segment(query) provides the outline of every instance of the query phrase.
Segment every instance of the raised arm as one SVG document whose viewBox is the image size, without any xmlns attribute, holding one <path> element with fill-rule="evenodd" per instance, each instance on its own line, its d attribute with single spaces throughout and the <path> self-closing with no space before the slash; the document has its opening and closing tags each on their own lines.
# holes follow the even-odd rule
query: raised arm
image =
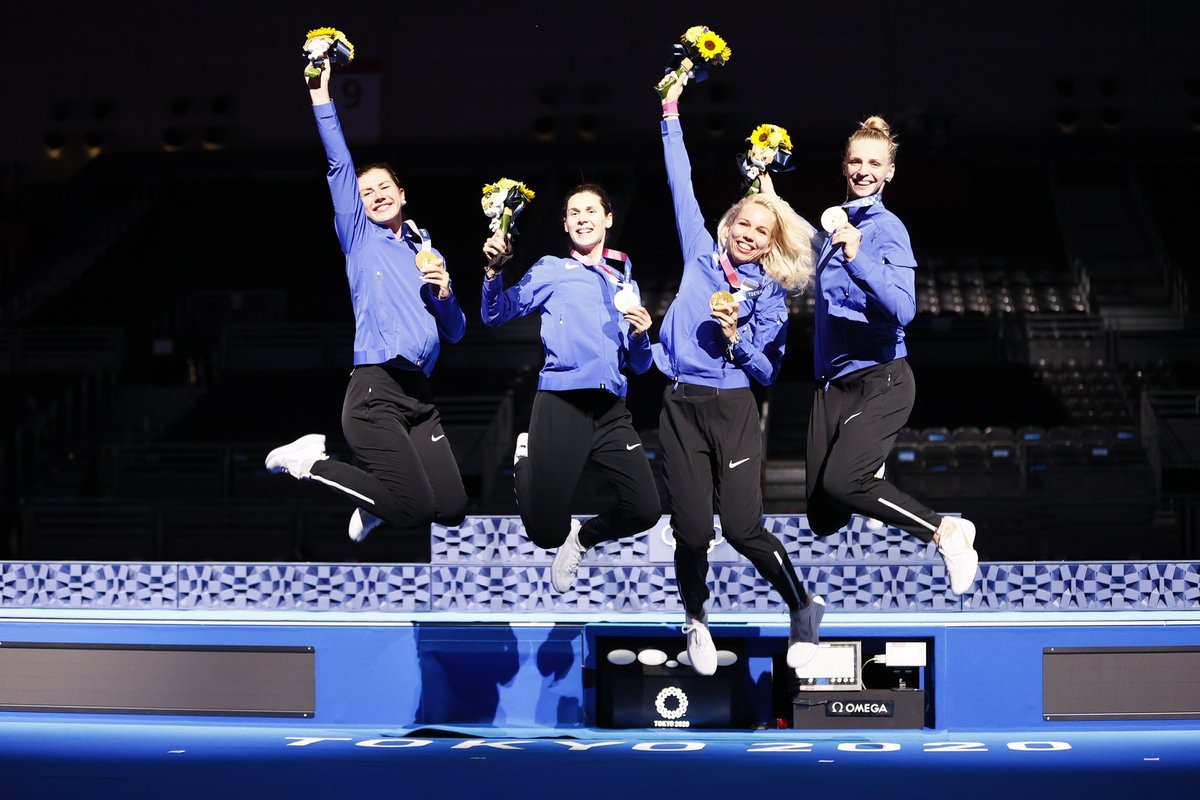
<svg viewBox="0 0 1200 800">
<path fill-rule="evenodd" d="M 681 248 L 686 264 L 701 256 L 705 256 L 712 252 L 714 239 L 705 228 L 703 216 L 696 199 L 692 182 L 690 160 L 688 156 L 679 119 L 678 102 L 687 81 L 686 75 L 671 86 L 662 101 L 663 116 L 661 130 L 668 182 L 672 195 L 674 211 Z"/>
<path fill-rule="evenodd" d="M 320 136 L 326 153 L 329 169 L 327 176 L 335 213 L 335 228 L 344 253 L 351 253 L 365 238 L 365 234 L 371 222 L 366 216 L 359 190 L 358 181 L 350 152 L 345 140 L 329 90 L 331 71 L 330 63 L 327 59 L 323 62 L 320 75 L 311 79 L 306 79 Z"/>
<path fill-rule="evenodd" d="M 318 76 L 311 78 L 305 77 L 313 107 L 331 102 L 329 83 L 331 75 L 330 62 L 327 57 L 322 64 L 321 71 Z"/>
</svg>

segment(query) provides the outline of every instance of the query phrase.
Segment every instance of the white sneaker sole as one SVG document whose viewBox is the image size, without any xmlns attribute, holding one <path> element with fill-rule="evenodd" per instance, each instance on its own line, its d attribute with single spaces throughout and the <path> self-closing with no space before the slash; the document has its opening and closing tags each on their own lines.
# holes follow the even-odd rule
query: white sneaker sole
<svg viewBox="0 0 1200 800">
<path fill-rule="evenodd" d="M 287 471 L 286 461 L 290 452 L 296 450 L 315 450 L 324 451 L 325 439 L 324 434 L 308 434 L 288 444 L 276 448 L 269 452 L 264 462 L 265 467 L 267 471 L 276 474 Z"/>
<path fill-rule="evenodd" d="M 789 647 L 787 653 L 787 665 L 793 669 L 798 669 L 803 667 L 813 660 L 819 651 L 819 645 L 807 642 L 797 642 Z"/>
</svg>

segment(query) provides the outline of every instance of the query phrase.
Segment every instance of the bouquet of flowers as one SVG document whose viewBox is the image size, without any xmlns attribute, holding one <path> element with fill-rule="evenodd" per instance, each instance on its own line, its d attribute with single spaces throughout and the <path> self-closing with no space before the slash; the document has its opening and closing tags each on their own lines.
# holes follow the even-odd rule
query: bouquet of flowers
<svg viewBox="0 0 1200 800">
<path fill-rule="evenodd" d="M 789 162 L 792 154 L 792 144 L 786 129 L 772 124 L 762 124 L 754 129 L 748 138 L 750 149 L 738 158 L 740 171 L 746 180 L 746 195 L 760 191 L 760 177 L 765 171 L 782 172 L 790 170 Z"/>
<path fill-rule="evenodd" d="M 503 177 L 494 183 L 485 184 L 482 191 L 481 205 L 484 213 L 490 220 L 489 227 L 493 234 L 498 230 L 516 235 L 516 229 L 513 223 L 516 217 L 524 208 L 526 204 L 535 198 L 535 193 L 523 183 Z"/>
<path fill-rule="evenodd" d="M 698 82 L 706 79 L 709 66 L 719 66 L 724 64 L 731 58 L 731 51 L 724 39 L 707 27 L 701 25 L 688 28 L 672 49 L 673 63 L 656 87 L 660 97 L 664 97 L 668 89 L 685 74 L 690 74 L 693 79 Z"/>
<path fill-rule="evenodd" d="M 333 65 L 352 62 L 354 55 L 354 47 L 342 32 L 334 28 L 327 27 L 310 30 L 307 34 L 303 49 L 303 55 L 309 62 L 304 71 L 305 76 L 310 79 L 320 77 L 322 61 L 327 57 Z"/>
</svg>

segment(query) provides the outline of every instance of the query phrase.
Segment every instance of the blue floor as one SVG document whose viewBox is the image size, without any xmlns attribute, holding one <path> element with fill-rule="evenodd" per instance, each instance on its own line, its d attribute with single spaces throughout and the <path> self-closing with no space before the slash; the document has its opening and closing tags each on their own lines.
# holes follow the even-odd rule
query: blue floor
<svg viewBox="0 0 1200 800">
<path fill-rule="evenodd" d="M 576 731 L 442 728 L 391 731 L 362 727 L 324 727 L 303 723 L 287 728 L 135 721 L 36 721 L 0 722 L 0 796 L 7 798 L 475 797 L 528 799 L 548 795 L 567 798 L 756 796 L 926 798 L 947 792 L 967 798 L 1188 797 L 1200 772 L 1200 731 L 1182 726 L 1174 730 L 1063 728 L 1048 736 L 1046 731 L 772 731 L 738 732 Z"/>
</svg>

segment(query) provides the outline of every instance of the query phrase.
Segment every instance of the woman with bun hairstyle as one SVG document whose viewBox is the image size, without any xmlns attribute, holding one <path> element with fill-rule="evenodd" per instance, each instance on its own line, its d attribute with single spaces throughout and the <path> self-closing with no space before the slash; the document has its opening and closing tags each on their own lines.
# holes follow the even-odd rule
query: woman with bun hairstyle
<svg viewBox="0 0 1200 800">
<path fill-rule="evenodd" d="M 818 537 L 842 529 L 856 512 L 937 544 L 948 570 L 951 592 L 962 595 L 973 583 L 978 563 L 974 525 L 967 520 L 937 514 L 884 479 L 884 465 L 900 430 L 906 425 L 915 399 L 915 380 L 906 358 L 905 327 L 915 316 L 915 261 L 907 230 L 897 216 L 884 207 L 882 189 L 894 178 L 897 142 L 884 118 L 871 116 L 848 139 L 842 165 L 847 191 L 846 202 L 825 212 L 821 226 L 831 233 L 823 237 L 815 275 L 814 366 L 817 384 L 807 431 L 807 512 L 809 525 Z"/>
<path fill-rule="evenodd" d="M 628 368 L 641 375 L 651 367 L 650 315 L 641 303 L 630 260 L 624 253 L 606 248 L 607 234 L 613 223 L 612 205 L 603 187 L 585 183 L 569 191 L 563 205 L 563 225 L 572 245 L 569 257 L 543 256 L 506 290 L 500 267 L 512 256 L 511 236 L 498 230 L 482 247 L 488 263 L 482 287 L 481 312 L 484 324 L 494 327 L 527 314 L 539 314 L 545 357 L 527 431 L 518 437 L 513 467 L 518 506 L 526 533 L 539 548 L 558 548 L 551 569 L 552 587 L 560 593 L 570 590 L 585 551 L 593 546 L 652 528 L 659 519 L 662 507 L 653 474 L 625 402 L 628 380 L 622 371 Z M 616 494 L 609 507 L 582 523 L 571 516 L 570 503 L 587 464 L 596 465 Z"/>
<path fill-rule="evenodd" d="M 713 513 L 718 515 L 724 540 L 753 564 L 785 601 L 790 613 L 788 665 L 800 667 L 816 655 L 823 600 L 808 595 L 779 540 L 762 527 L 760 415 L 750 380 L 767 387 L 778 377 L 785 349 L 788 322 L 787 293 L 807 288 L 814 270 L 813 229 L 773 192 L 769 175 L 762 175 L 762 190 L 734 203 L 719 220 L 716 239 L 708 232 L 691 183 L 691 167 L 678 114 L 678 104 L 687 76 L 671 86 L 663 99 L 661 130 L 666 168 L 684 264 L 678 293 L 662 322 L 654 363 L 671 381 L 664 391 L 659 432 L 675 547 L 675 573 L 685 610 L 688 659 L 697 674 L 712 675 L 717 667 L 716 650 L 708 628 L 708 549 L 714 536 Z"/>
</svg>

